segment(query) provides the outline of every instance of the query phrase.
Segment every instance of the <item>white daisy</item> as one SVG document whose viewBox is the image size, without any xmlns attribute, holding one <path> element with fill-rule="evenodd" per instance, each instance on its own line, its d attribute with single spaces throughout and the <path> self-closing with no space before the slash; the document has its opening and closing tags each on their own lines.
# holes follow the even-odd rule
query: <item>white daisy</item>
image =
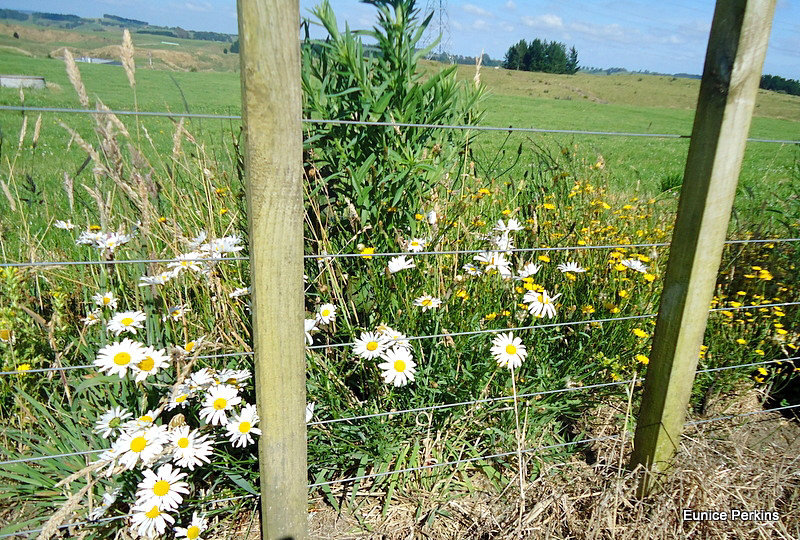
<svg viewBox="0 0 800 540">
<path fill-rule="evenodd" d="M 176 261 L 167 264 L 168 268 L 171 268 L 174 276 L 178 276 L 183 270 L 191 270 L 197 272 L 203 271 L 203 259 L 208 255 L 197 251 L 193 251 L 189 253 L 180 255 L 176 257 Z"/>
<path fill-rule="evenodd" d="M 326 325 L 331 323 L 335 319 L 337 306 L 327 303 L 320 306 L 316 316 L 317 323 Z"/>
<path fill-rule="evenodd" d="M 167 406 L 167 410 L 171 411 L 179 407 L 184 408 L 194 394 L 188 384 L 181 384 L 174 391 Z"/>
<path fill-rule="evenodd" d="M 481 275 L 481 270 L 477 267 L 471 263 L 468 263 L 462 266 L 463 270 L 469 275 L 474 276 Z"/>
<path fill-rule="evenodd" d="M 387 267 L 390 273 L 395 273 L 405 269 L 415 268 L 416 266 L 412 259 L 408 259 L 406 255 L 401 255 L 390 259 Z"/>
<path fill-rule="evenodd" d="M 109 233 L 96 241 L 96 248 L 103 250 L 107 250 L 113 253 L 117 248 L 131 240 L 133 236 L 119 233 Z"/>
<path fill-rule="evenodd" d="M 159 509 L 157 505 L 152 504 L 145 506 L 134 506 L 132 517 L 132 528 L 140 537 L 147 538 L 154 538 L 163 536 L 166 531 L 167 523 L 174 524 L 174 518 L 168 514 Z"/>
<path fill-rule="evenodd" d="M 514 337 L 512 331 L 506 334 L 500 333 L 492 341 L 493 345 L 491 351 L 495 359 L 499 366 L 511 369 L 520 367 L 524 361 L 527 355 L 526 348 L 519 337 Z"/>
<path fill-rule="evenodd" d="M 170 434 L 170 441 L 172 448 L 172 459 L 175 464 L 193 471 L 196 466 L 201 466 L 205 463 L 211 462 L 209 458 L 213 451 L 213 440 L 207 435 L 198 435 L 198 431 L 192 431 L 188 426 L 184 425 L 173 430 Z"/>
<path fill-rule="evenodd" d="M 587 271 L 576 263 L 572 262 L 568 262 L 566 263 L 561 263 L 556 267 L 563 273 L 569 272 L 580 273 Z"/>
<path fill-rule="evenodd" d="M 517 276 L 520 280 L 534 275 L 540 271 L 543 266 L 532 262 L 525 265 L 518 271 Z"/>
<path fill-rule="evenodd" d="M 510 277 L 512 274 L 510 267 L 510 262 L 505 257 L 504 253 L 492 252 L 484 252 L 474 256 L 473 260 L 477 261 L 485 265 L 484 272 L 489 273 L 492 271 L 497 271 L 502 277 Z"/>
<path fill-rule="evenodd" d="M 377 328 L 378 332 L 387 338 L 387 347 L 397 347 L 410 348 L 410 343 L 406 335 L 389 327 L 386 325 L 382 325 Z"/>
<path fill-rule="evenodd" d="M 114 296 L 112 292 L 107 292 L 103 293 L 98 293 L 93 295 L 92 300 L 101 308 L 105 308 L 107 307 L 113 309 L 117 309 L 118 300 Z"/>
<path fill-rule="evenodd" d="M 204 243 L 207 239 L 207 235 L 206 231 L 201 231 L 195 238 L 188 242 L 188 246 L 190 250 L 195 250 L 200 247 L 200 245 Z"/>
<path fill-rule="evenodd" d="M 209 368 L 203 368 L 192 373 L 189 379 L 189 386 L 192 391 L 207 388 L 214 384 L 215 371 Z"/>
<path fill-rule="evenodd" d="M 379 333 L 366 332 L 362 332 L 360 338 L 356 340 L 353 347 L 353 353 L 364 359 L 369 359 L 379 357 L 384 350 L 388 347 L 388 342 L 387 338 Z"/>
<path fill-rule="evenodd" d="M 407 241 L 407 245 L 406 247 L 407 251 L 412 252 L 419 252 L 423 251 L 427 244 L 427 240 L 420 238 L 412 238 Z"/>
<path fill-rule="evenodd" d="M 422 295 L 414 300 L 413 304 L 416 306 L 422 307 L 423 312 L 428 310 L 437 308 L 441 305 L 442 301 L 438 298 L 427 295 Z"/>
<path fill-rule="evenodd" d="M 89 513 L 88 518 L 91 522 L 97 520 L 104 516 L 107 511 L 116 501 L 122 489 L 118 487 L 109 491 L 105 491 L 102 497 L 102 504 L 94 509 Z"/>
<path fill-rule="evenodd" d="M 622 265 L 633 270 L 643 273 L 647 273 L 647 266 L 643 264 L 640 260 L 636 259 L 625 259 L 620 261 Z"/>
<path fill-rule="evenodd" d="M 514 218 L 510 218 L 507 224 L 504 223 L 502 219 L 498 220 L 496 226 L 495 224 L 494 230 L 507 233 L 508 232 L 523 230 L 523 227 L 518 220 Z"/>
<path fill-rule="evenodd" d="M 175 527 L 175 534 L 176 538 L 186 538 L 190 540 L 201 540 L 201 534 L 208 528 L 208 520 L 194 512 L 192 516 L 192 519 L 188 527 Z"/>
<path fill-rule="evenodd" d="M 237 245 L 242 241 L 241 237 L 234 235 L 226 237 L 220 238 L 211 241 L 200 246 L 199 250 L 205 252 L 214 257 L 219 257 L 226 253 L 238 252 L 244 249 L 244 246 Z"/>
<path fill-rule="evenodd" d="M 123 434 L 113 445 L 113 449 L 118 457 L 118 462 L 127 469 L 133 469 L 140 460 L 145 467 L 151 465 L 162 451 L 166 438 L 165 430 L 160 426 L 153 426 L 146 429 Z"/>
<path fill-rule="evenodd" d="M 83 245 L 88 245 L 97 246 L 100 241 L 105 238 L 106 235 L 104 233 L 97 231 L 85 231 L 81 233 L 76 241 L 76 244 Z"/>
<path fill-rule="evenodd" d="M 115 374 L 122 378 L 126 376 L 128 370 L 131 366 L 140 362 L 144 359 L 145 349 L 143 345 L 128 338 L 124 338 L 121 342 L 117 342 L 107 345 L 98 351 L 94 364 L 100 371 L 111 375 Z"/>
<path fill-rule="evenodd" d="M 556 313 L 554 301 L 560 297 L 561 293 L 554 296 L 550 297 L 546 290 L 542 290 L 541 292 L 532 291 L 528 291 L 523 298 L 523 302 L 528 303 L 529 304 L 528 308 L 531 314 L 535 317 L 554 317 Z"/>
<path fill-rule="evenodd" d="M 56 220 L 54 223 L 54 227 L 65 230 L 70 230 L 74 229 L 75 225 L 71 223 L 71 220 L 64 221 L 62 220 Z"/>
<path fill-rule="evenodd" d="M 317 324 L 318 320 L 315 318 L 310 319 L 304 319 L 304 327 L 305 337 L 306 341 L 309 346 L 313 344 L 313 338 L 311 335 L 312 330 L 316 329 Z"/>
<path fill-rule="evenodd" d="M 95 325 L 101 322 L 101 312 L 99 309 L 88 313 L 86 317 L 82 320 L 87 327 Z"/>
<path fill-rule="evenodd" d="M 129 311 L 125 312 L 116 313 L 109 322 L 107 326 L 107 330 L 118 336 L 123 332 L 137 333 L 137 329 L 143 328 L 143 323 L 146 319 L 145 313 L 140 311 Z"/>
<path fill-rule="evenodd" d="M 307 403 L 305 411 L 305 419 L 306 423 L 310 422 L 312 420 L 314 412 L 315 404 L 315 402 L 309 402 L 311 403 Z"/>
<path fill-rule="evenodd" d="M 183 500 L 183 495 L 190 493 L 189 484 L 181 479 L 186 478 L 186 473 L 181 472 L 168 463 L 160 466 L 156 473 L 151 469 L 144 470 L 142 479 L 138 484 L 136 493 L 137 499 L 137 506 L 147 506 L 156 505 L 160 510 L 171 511 L 176 510 Z"/>
<path fill-rule="evenodd" d="M 132 364 L 131 369 L 135 377 L 135 382 L 142 382 L 149 376 L 157 373 L 159 369 L 169 365 L 170 359 L 165 353 L 164 349 L 157 349 L 148 346 L 144 348 L 144 358 L 136 363 Z"/>
<path fill-rule="evenodd" d="M 386 384 L 393 384 L 395 387 L 404 386 L 410 381 L 414 381 L 414 377 L 416 364 L 413 360 L 409 349 L 401 347 L 395 347 L 385 352 L 383 356 L 386 362 L 379 364 L 378 368 L 383 370 L 382 376 Z"/>
<path fill-rule="evenodd" d="M 181 351 L 186 354 L 190 354 L 194 352 L 198 349 L 204 344 L 205 340 L 205 335 L 190 341 L 183 345 Z"/>
<path fill-rule="evenodd" d="M 255 426 L 259 420 L 256 405 L 249 404 L 242 408 L 238 415 L 232 417 L 226 427 L 230 441 L 234 447 L 243 447 L 253 443 L 252 435 L 261 435 L 261 430 Z"/>
<path fill-rule="evenodd" d="M 234 386 L 240 386 L 251 377 L 251 372 L 247 369 L 236 370 L 232 369 L 222 369 L 214 375 L 214 380 L 215 384 L 228 384 Z"/>
<path fill-rule="evenodd" d="M 250 288 L 238 288 L 228 294 L 230 298 L 235 298 L 250 294 Z"/>
<path fill-rule="evenodd" d="M 501 235 L 495 236 L 490 237 L 490 240 L 494 247 L 500 250 L 507 251 L 511 251 L 514 247 L 514 242 L 507 231 Z"/>
<path fill-rule="evenodd" d="M 138 431 L 149 428 L 155 425 L 155 421 L 158 416 L 154 410 L 150 410 L 136 418 L 128 421 L 123 425 L 123 431 L 128 432 Z"/>
<path fill-rule="evenodd" d="M 150 285 L 162 285 L 166 283 L 175 276 L 174 271 L 166 271 L 154 276 L 143 276 L 139 278 L 139 286 L 142 287 Z"/>
<path fill-rule="evenodd" d="M 234 406 L 241 403 L 241 397 L 238 396 L 238 390 L 232 386 L 224 384 L 210 387 L 203 402 L 203 407 L 200 411 L 199 415 L 206 423 L 214 425 L 224 425 L 228 423 L 226 412 L 231 410 Z"/>
<path fill-rule="evenodd" d="M 180 320 L 184 316 L 186 312 L 192 310 L 186 305 L 177 305 L 169 308 L 168 313 L 162 316 L 162 320 L 166 321 L 167 318 L 170 318 L 174 321 Z"/>
<path fill-rule="evenodd" d="M 432 210 L 427 213 L 426 218 L 429 225 L 433 226 L 437 224 L 438 218 L 437 213 Z"/>
<path fill-rule="evenodd" d="M 101 434 L 103 438 L 107 438 L 120 432 L 125 420 L 132 417 L 132 413 L 118 406 L 107 411 L 100 416 L 98 418 L 95 423 L 94 431 Z"/>
</svg>

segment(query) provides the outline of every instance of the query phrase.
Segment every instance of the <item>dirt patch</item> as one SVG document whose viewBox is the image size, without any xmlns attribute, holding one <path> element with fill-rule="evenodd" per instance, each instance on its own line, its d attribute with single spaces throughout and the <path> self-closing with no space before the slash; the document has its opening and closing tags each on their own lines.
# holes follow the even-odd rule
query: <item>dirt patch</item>
<svg viewBox="0 0 800 540">
<path fill-rule="evenodd" d="M 65 30 L 48 29 L 31 26 L 26 26 L 3 23 L 0 23 L 0 33 L 6 33 L 10 35 L 16 32 L 25 39 L 39 43 L 68 42 L 80 42 L 85 41 L 86 37 L 82 34 Z"/>
</svg>

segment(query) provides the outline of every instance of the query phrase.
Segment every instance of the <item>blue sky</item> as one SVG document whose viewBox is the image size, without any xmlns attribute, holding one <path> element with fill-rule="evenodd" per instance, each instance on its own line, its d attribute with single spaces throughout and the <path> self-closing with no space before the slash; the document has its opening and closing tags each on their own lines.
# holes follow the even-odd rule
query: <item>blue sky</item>
<svg viewBox="0 0 800 540">
<path fill-rule="evenodd" d="M 502 58 L 509 47 L 518 40 L 539 38 L 562 41 L 578 50 L 581 66 L 620 67 L 672 73 L 680 72 L 701 73 L 714 4 L 712 0 L 478 0 L 443 0 L 447 7 L 448 32 L 446 36 L 449 52 L 475 56 L 483 50 L 494 58 Z M 151 23 L 192 29 L 237 33 L 235 0 L 40 0 L 2 0 L 3 7 L 76 14 L 86 17 L 98 17 L 105 13 L 145 20 Z M 800 80 L 800 0 L 778 0 L 772 34 L 765 64 L 765 72 Z M 373 25 L 375 9 L 356 0 L 331 0 L 342 27 L 346 20 L 352 28 L 364 28 Z M 300 0 L 301 13 L 306 14 L 316 4 L 316 0 Z M 418 0 L 418 5 L 425 9 L 429 3 L 438 4 L 438 0 Z"/>
</svg>

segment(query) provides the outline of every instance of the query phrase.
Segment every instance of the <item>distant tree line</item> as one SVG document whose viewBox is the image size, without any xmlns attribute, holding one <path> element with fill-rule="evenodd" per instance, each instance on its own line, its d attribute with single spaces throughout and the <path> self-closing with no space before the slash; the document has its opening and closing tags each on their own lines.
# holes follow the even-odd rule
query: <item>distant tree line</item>
<svg viewBox="0 0 800 540">
<path fill-rule="evenodd" d="M 762 75 L 760 83 L 760 88 L 794 95 L 800 95 L 800 81 L 792 79 L 787 79 L 779 76 L 771 75 Z"/>
<path fill-rule="evenodd" d="M 5 19 L 17 20 L 22 21 L 26 21 L 29 19 L 29 15 L 26 13 L 11 9 L 0 9 L 0 18 Z"/>
<path fill-rule="evenodd" d="M 147 26 L 149 23 L 139 20 L 121 17 L 109 14 L 103 14 L 104 18 L 124 25 L 135 26 Z"/>
<path fill-rule="evenodd" d="M 63 14 L 40 12 L 35 12 L 32 14 L 34 19 L 41 19 L 62 22 L 71 22 L 78 23 L 82 22 L 82 18 L 75 15 L 69 14 Z"/>
<path fill-rule="evenodd" d="M 476 61 L 476 57 L 471 56 L 455 55 L 444 53 L 436 53 L 428 55 L 428 59 L 445 63 L 449 63 L 470 65 L 474 65 Z M 484 53 L 482 56 L 481 65 L 487 67 L 501 66 L 503 62 L 497 59 L 492 59 L 488 54 Z"/>
<path fill-rule="evenodd" d="M 578 53 L 574 46 L 568 51 L 565 44 L 560 42 L 543 40 L 536 38 L 530 44 L 523 40 L 510 47 L 505 56 L 503 66 L 507 69 L 563 74 L 575 74 L 578 70 Z"/>
</svg>

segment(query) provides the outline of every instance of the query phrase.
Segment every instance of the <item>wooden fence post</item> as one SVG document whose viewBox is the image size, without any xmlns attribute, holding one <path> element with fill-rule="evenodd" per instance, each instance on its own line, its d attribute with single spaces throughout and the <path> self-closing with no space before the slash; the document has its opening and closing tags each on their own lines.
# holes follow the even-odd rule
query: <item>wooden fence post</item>
<svg viewBox="0 0 800 540">
<path fill-rule="evenodd" d="M 262 433 L 258 448 L 260 476 L 262 539 L 298 540 L 307 538 L 307 487 L 305 404 L 305 351 L 304 347 L 302 153 L 299 21 L 299 0 L 238 0 L 242 106 L 245 141 L 245 163 L 252 292 L 252 309 L 256 396 Z"/>
<path fill-rule="evenodd" d="M 677 215 L 635 437 L 631 466 L 644 465 L 646 472 L 638 489 L 641 497 L 653 487 L 657 472 L 663 472 L 678 448 L 714 289 L 764 60 L 776 0 L 718 0 L 714 14 Z"/>
</svg>

